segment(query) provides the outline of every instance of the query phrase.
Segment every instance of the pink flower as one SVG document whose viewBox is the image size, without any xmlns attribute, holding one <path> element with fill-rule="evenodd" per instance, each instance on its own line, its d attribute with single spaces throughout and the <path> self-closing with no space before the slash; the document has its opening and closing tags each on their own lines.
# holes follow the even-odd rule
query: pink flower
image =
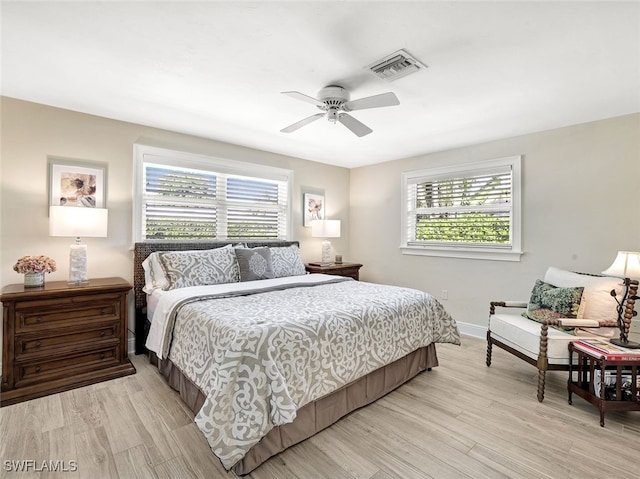
<svg viewBox="0 0 640 479">
<path fill-rule="evenodd" d="M 29 255 L 18 259 L 16 263 L 13 267 L 14 271 L 24 274 L 29 273 L 50 273 L 56 271 L 56 261 L 44 255 L 34 256 Z"/>
</svg>

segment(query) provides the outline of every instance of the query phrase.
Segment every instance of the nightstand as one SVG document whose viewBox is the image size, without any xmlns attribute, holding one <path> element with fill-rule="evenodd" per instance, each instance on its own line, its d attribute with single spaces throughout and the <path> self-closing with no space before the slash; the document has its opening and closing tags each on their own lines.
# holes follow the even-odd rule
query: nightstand
<svg viewBox="0 0 640 479">
<path fill-rule="evenodd" d="M 310 264 L 305 264 L 306 271 L 310 273 L 318 273 L 350 277 L 356 280 L 359 280 L 359 270 L 362 266 L 362 264 L 354 263 L 348 263 L 335 263 L 325 266 Z"/>
<path fill-rule="evenodd" d="M 2 289 L 0 300 L 3 304 L 3 350 L 1 396 L 0 405 L 3 406 L 135 373 L 135 369 L 127 357 L 128 304 L 127 295 L 132 286 L 122 278 L 100 278 L 81 285 L 69 284 L 65 281 L 49 282 L 38 288 L 25 288 L 22 284 L 10 285 Z"/>
</svg>

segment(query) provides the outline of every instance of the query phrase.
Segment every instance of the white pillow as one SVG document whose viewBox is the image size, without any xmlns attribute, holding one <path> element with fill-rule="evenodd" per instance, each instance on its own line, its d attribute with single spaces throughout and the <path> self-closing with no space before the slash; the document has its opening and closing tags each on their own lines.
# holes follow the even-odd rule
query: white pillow
<svg viewBox="0 0 640 479">
<path fill-rule="evenodd" d="M 558 287 L 584 287 L 584 290 L 577 317 L 581 319 L 608 320 L 613 321 L 617 320 L 617 303 L 610 293 L 613 288 L 620 299 L 624 291 L 624 286 L 620 278 L 593 276 L 579 274 L 553 267 L 549 267 L 544 277 L 544 281 Z"/>
<path fill-rule="evenodd" d="M 160 261 L 158 252 L 153 252 L 143 261 L 142 265 L 145 275 L 145 284 L 143 291 L 148 294 L 151 294 L 154 290 L 159 289 L 165 290 L 168 286 L 169 282 Z"/>
</svg>

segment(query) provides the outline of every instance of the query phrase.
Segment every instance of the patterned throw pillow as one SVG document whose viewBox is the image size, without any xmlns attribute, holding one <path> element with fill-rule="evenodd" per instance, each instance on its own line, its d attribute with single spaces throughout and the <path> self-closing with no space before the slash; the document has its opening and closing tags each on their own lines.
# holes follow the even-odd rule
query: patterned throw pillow
<svg viewBox="0 0 640 479">
<path fill-rule="evenodd" d="M 240 277 L 240 282 L 267 279 L 273 278 L 274 276 L 272 265 L 272 258 L 270 248 L 255 248 L 251 249 L 243 248 L 236 248 L 235 253 L 239 267 Z"/>
<path fill-rule="evenodd" d="M 559 288 L 538 279 L 533 289 L 531 295 L 527 310 L 523 315 L 524 316 L 537 321 L 542 321 L 547 319 L 568 318 L 576 318 L 584 288 L 583 287 L 567 288 Z"/>
<path fill-rule="evenodd" d="M 160 258 L 169 283 L 167 289 L 169 290 L 193 286 L 233 283 L 239 281 L 240 277 L 234 249 L 230 244 L 224 247 L 208 250 L 178 251 L 160 253 Z"/>
<path fill-rule="evenodd" d="M 291 276 L 305 275 L 306 273 L 304 263 L 300 255 L 300 251 L 297 245 L 292 245 L 285 247 L 274 247 L 270 248 L 271 252 L 274 276 L 276 278 Z"/>
</svg>

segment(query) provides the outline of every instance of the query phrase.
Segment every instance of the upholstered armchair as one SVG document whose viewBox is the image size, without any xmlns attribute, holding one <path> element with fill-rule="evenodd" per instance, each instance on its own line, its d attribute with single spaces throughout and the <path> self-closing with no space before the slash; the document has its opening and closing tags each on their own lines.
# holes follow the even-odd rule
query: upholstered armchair
<svg viewBox="0 0 640 479">
<path fill-rule="evenodd" d="M 620 333 L 617 324 L 617 303 L 610 291 L 615 290 L 621 298 L 624 286 L 621 279 L 575 273 L 551 267 L 547 270 L 543 281 L 537 281 L 529 301 L 491 301 L 487 339 L 486 365 L 491 366 L 494 345 L 516 356 L 537 367 L 538 373 L 537 398 L 541 403 L 544 397 L 546 370 L 568 370 L 569 364 L 568 344 L 582 336 L 600 336 L 611 337 Z M 632 280 L 627 302 L 624 309 L 625 326 L 628 330 L 634 312 L 635 300 L 631 298 L 637 294 L 638 282 Z M 569 305 L 571 298 L 576 299 L 576 304 Z"/>
</svg>

